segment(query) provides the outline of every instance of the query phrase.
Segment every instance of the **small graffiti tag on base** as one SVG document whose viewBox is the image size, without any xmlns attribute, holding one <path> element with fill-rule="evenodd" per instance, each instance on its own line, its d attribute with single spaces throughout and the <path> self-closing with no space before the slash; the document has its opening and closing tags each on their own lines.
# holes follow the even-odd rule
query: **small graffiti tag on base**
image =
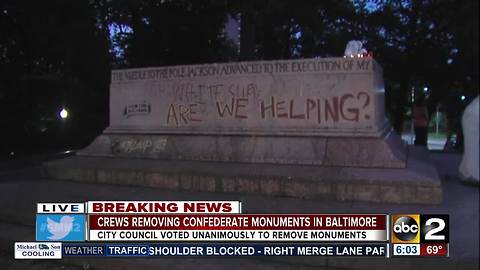
<svg viewBox="0 0 480 270">
<path fill-rule="evenodd" d="M 136 154 L 134 153 L 144 154 L 148 152 L 159 153 L 165 150 L 167 142 L 167 138 L 160 138 L 154 142 L 150 139 L 129 139 L 121 141 L 116 141 L 112 143 L 111 147 L 112 153 L 117 154 Z"/>
</svg>

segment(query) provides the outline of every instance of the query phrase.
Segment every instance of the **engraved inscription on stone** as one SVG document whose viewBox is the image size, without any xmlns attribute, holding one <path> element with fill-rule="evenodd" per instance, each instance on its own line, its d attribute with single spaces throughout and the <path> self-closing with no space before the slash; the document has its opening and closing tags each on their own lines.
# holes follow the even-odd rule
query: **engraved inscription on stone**
<svg viewBox="0 0 480 270">
<path fill-rule="evenodd" d="M 229 63 L 120 70 L 112 71 L 110 115 L 110 130 L 141 130 L 154 132 L 236 134 L 263 133 L 296 133 L 301 129 L 310 133 L 374 131 L 385 121 L 383 113 L 383 88 L 381 69 L 373 59 L 349 58 L 328 58 L 281 61 Z"/>
</svg>

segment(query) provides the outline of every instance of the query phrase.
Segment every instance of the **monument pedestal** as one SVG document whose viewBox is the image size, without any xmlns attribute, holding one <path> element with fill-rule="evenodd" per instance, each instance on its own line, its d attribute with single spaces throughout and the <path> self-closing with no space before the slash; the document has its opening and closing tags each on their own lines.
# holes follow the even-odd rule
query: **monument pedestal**
<svg viewBox="0 0 480 270">
<path fill-rule="evenodd" d="M 110 125 L 90 146 L 78 152 L 78 156 L 68 160 L 51 163 L 45 168 L 50 177 L 83 181 L 151 186 L 174 189 L 219 192 L 244 192 L 310 198 L 326 196 L 341 200 L 354 200 L 407 203 L 438 203 L 441 199 L 441 187 L 435 169 L 426 155 L 407 155 L 407 150 L 398 135 L 393 132 L 384 113 L 384 90 L 382 68 L 371 58 L 317 58 L 309 59 L 229 63 L 117 70 L 112 71 L 110 91 Z"/>
<path fill-rule="evenodd" d="M 406 154 L 405 147 L 399 138 L 391 129 L 378 137 L 358 137 L 286 136 L 205 135 L 173 135 L 106 133 L 100 136 L 89 146 L 77 154 L 81 156 L 91 156 L 175 160 L 184 160 L 255 163 L 286 164 L 293 164 L 327 166 L 370 167 L 395 168 L 406 168 Z"/>
<path fill-rule="evenodd" d="M 318 166 L 217 162 L 184 161 L 149 159 L 94 157 L 77 156 L 47 163 L 44 167 L 45 175 L 51 178 L 93 183 L 101 183 L 144 186 L 175 190 L 214 192 L 258 194 L 314 199 L 330 199 L 344 201 L 359 201 L 392 203 L 437 204 L 442 201 L 442 193 L 441 184 L 434 164 L 429 160 L 427 149 L 419 147 L 410 147 L 406 169 L 383 168 L 336 167 Z"/>
</svg>

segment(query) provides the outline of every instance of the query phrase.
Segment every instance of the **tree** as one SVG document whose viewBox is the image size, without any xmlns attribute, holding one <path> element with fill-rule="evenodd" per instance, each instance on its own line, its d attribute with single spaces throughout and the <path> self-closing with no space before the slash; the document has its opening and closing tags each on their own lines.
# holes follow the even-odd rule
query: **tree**
<svg viewBox="0 0 480 270">
<path fill-rule="evenodd" d="M 0 79 L 1 94 L 0 99 L 2 114 L 2 125 L 6 127 L 7 144 L 3 148 L 17 144 L 29 148 L 28 142 L 35 141 L 38 136 L 32 138 L 34 126 L 51 124 L 60 125 L 54 119 L 60 105 L 68 106 L 76 124 L 72 125 L 85 133 L 90 130 L 95 133 L 102 129 L 106 123 L 106 117 L 97 118 L 101 115 L 106 115 L 107 103 L 109 65 L 108 42 L 107 30 L 98 26 L 95 8 L 86 1 L 67 2 L 61 1 L 2 1 L 0 5 L 0 30 L 2 34 L 0 38 L 0 71 L 2 75 Z M 46 131 L 42 126 L 40 133 Z M 86 106 L 90 110 L 83 110 Z"/>
<path fill-rule="evenodd" d="M 398 133 L 402 132 L 406 109 L 409 105 L 411 89 L 418 89 L 422 92 L 425 85 L 430 91 L 430 107 L 433 108 L 450 90 L 453 82 L 452 69 L 449 60 L 452 56 L 452 52 L 456 50 L 457 43 L 454 38 L 456 34 L 449 26 L 455 13 L 456 2 L 452 1 L 387 1 L 378 5 L 376 11 L 366 14 L 366 22 L 369 26 L 370 32 L 368 39 L 372 41 L 370 45 L 377 59 L 384 67 L 386 82 L 388 108 L 391 108 L 393 126 Z"/>
<path fill-rule="evenodd" d="M 112 41 L 122 52 L 118 57 L 117 62 L 119 67 L 135 67 L 200 63 L 222 61 L 229 57 L 225 52 L 231 51 L 231 46 L 224 37 L 223 32 L 227 14 L 226 4 L 220 1 L 193 1 L 179 0 L 177 1 L 103 1 L 99 6 L 101 17 L 106 18 L 104 24 L 111 28 L 116 27 L 120 30 L 117 35 L 112 36 Z"/>
<path fill-rule="evenodd" d="M 265 60 L 276 59 L 288 59 L 292 58 L 342 55 L 344 47 L 350 35 L 345 27 L 345 22 L 354 17 L 353 6 L 350 1 L 320 1 L 263 0 L 255 1 L 230 2 L 230 12 L 241 15 L 241 46 L 240 50 L 241 60 L 248 60 L 261 59 Z"/>
</svg>

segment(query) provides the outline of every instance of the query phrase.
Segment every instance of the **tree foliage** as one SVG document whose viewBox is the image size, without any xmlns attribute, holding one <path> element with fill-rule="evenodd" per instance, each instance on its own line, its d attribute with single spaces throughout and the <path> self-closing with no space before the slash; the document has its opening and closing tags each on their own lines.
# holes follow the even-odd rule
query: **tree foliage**
<svg viewBox="0 0 480 270">
<path fill-rule="evenodd" d="M 362 40 L 384 68 L 387 96 L 388 113 L 397 131 L 401 131 L 406 109 L 409 105 L 411 89 L 429 88 L 431 107 L 451 96 L 462 94 L 472 97 L 478 94 L 478 1 L 434 0 L 412 1 L 396 0 L 327 0 L 323 1 L 307 0 L 302 1 L 282 0 L 137 0 L 95 0 L 71 1 L 49 0 L 44 1 L 2 0 L 0 6 L 0 106 L 3 115 L 2 125 L 13 126 L 11 138 L 32 128 L 27 123 L 33 122 L 63 105 L 71 106 L 77 121 L 75 126 L 85 130 L 92 129 L 91 123 L 97 123 L 96 133 L 107 124 L 109 70 L 113 68 L 123 68 L 248 60 L 260 60 L 342 56 L 345 45 L 351 39 Z M 240 29 L 240 48 L 225 33 L 225 24 L 229 17 L 237 18 Z"/>
</svg>

